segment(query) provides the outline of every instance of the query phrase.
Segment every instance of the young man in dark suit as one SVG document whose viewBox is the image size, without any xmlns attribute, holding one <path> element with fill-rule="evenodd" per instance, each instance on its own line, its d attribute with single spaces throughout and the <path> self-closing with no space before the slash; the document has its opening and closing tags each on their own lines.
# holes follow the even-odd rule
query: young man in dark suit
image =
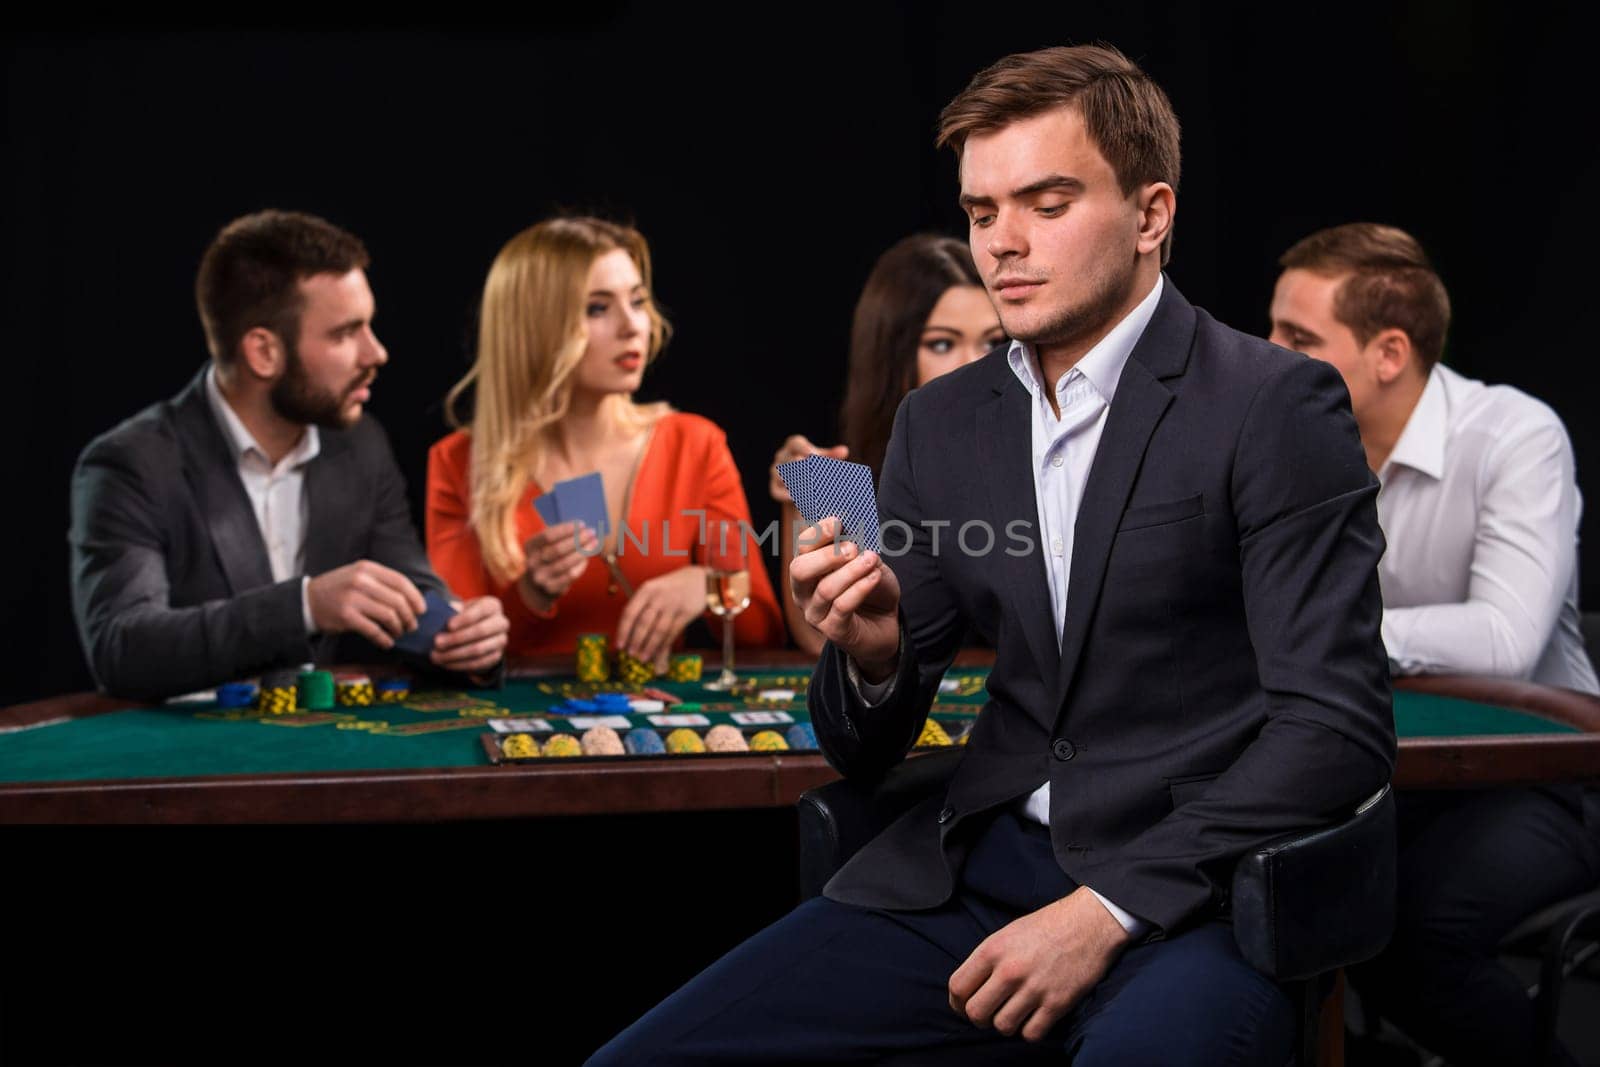
<svg viewBox="0 0 1600 1067">
<path fill-rule="evenodd" d="M 389 357 L 371 328 L 375 305 L 365 274 L 369 254 L 358 239 L 321 219 L 300 213 L 267 211 L 237 219 L 221 231 L 203 257 L 195 291 L 212 361 L 179 395 L 147 409 L 90 443 L 74 471 L 70 536 L 75 616 L 90 665 L 102 690 L 152 700 L 300 662 L 370 661 L 416 627 L 425 588 L 449 595 L 429 564 L 413 528 L 403 481 L 381 427 L 362 413 L 374 379 Z M 496 597 L 467 601 L 436 638 L 428 659 L 439 669 L 486 677 L 502 659 L 508 625 Z"/>
<path fill-rule="evenodd" d="M 1374 494 L 1344 385 L 1330 368 L 1219 325 L 1161 277 L 1172 231 L 1179 168 L 1178 125 L 1163 91 L 1115 49 L 1082 46 L 1008 57 L 982 73 L 944 110 L 940 140 L 956 149 L 973 253 L 1012 344 L 909 394 L 898 413 L 879 488 L 884 554 L 829 540 L 796 557 L 790 583 L 807 619 L 828 639 L 808 693 L 814 725 L 831 764 L 866 781 L 905 756 L 969 624 L 997 649 L 984 706 L 947 793 L 914 808 L 861 850 L 814 899 L 715 964 L 596 1055 L 598 1063 L 822 1062 L 961 1045 L 986 1061 L 1020 1038 L 1061 1048 L 1076 1064 L 1283 1064 L 1293 1041 L 1293 1012 L 1282 989 L 1242 960 L 1224 918 L 1225 888 L 1237 858 L 1271 839 L 1343 820 L 1389 779 L 1395 751 L 1375 568 L 1382 551 Z"/>
</svg>

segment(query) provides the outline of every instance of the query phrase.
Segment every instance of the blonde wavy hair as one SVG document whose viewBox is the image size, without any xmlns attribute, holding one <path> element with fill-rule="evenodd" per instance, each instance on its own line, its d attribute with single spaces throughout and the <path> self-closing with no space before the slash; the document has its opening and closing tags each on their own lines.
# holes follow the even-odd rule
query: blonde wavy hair
<svg viewBox="0 0 1600 1067">
<path fill-rule="evenodd" d="M 636 229 L 591 217 L 562 217 L 541 222 L 517 234 L 499 251 L 488 272 L 481 302 L 476 359 L 471 369 L 446 395 L 446 416 L 450 425 L 470 431 L 470 521 L 489 573 L 505 583 L 517 579 L 526 563 L 516 530 L 515 513 L 543 456 L 543 431 L 559 422 L 569 410 L 575 371 L 589 343 L 585 315 L 587 281 L 592 265 L 600 256 L 617 249 L 627 252 L 639 270 L 646 293 L 650 338 L 645 364 L 653 363 L 672 331 L 653 299 L 651 262 L 647 242 Z M 618 409 L 627 425 L 648 426 L 667 410 L 666 404 L 638 405 L 629 398 Z M 470 424 L 459 417 L 457 406 L 467 389 L 476 387 Z"/>
</svg>

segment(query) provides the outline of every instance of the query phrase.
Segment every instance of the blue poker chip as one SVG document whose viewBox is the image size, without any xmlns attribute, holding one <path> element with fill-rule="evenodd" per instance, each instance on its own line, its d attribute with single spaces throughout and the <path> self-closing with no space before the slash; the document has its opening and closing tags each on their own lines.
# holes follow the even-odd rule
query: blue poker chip
<svg viewBox="0 0 1600 1067">
<path fill-rule="evenodd" d="M 592 700 L 578 699 L 569 699 L 562 705 L 563 711 L 590 712 L 596 712 L 602 710 L 601 706 Z"/>
<path fill-rule="evenodd" d="M 660 735 L 653 729 L 640 727 L 630 730 L 624 737 L 624 746 L 627 753 L 635 755 L 665 754 L 665 745 Z"/>
<path fill-rule="evenodd" d="M 784 736 L 791 749 L 796 750 L 806 749 L 815 750 L 819 748 L 812 726 L 808 723 L 797 723 L 790 726 Z"/>
<path fill-rule="evenodd" d="M 378 682 L 376 687 L 377 691 L 388 691 L 392 692 L 403 691 L 409 691 L 410 686 L 408 682 L 402 679 L 396 679 L 390 678 Z"/>
<path fill-rule="evenodd" d="M 603 709 L 618 708 L 625 709 L 629 707 L 631 698 L 625 694 L 617 693 L 599 694 L 592 698 L 592 703 Z"/>
<path fill-rule="evenodd" d="M 253 705 L 257 697 L 257 686 L 251 683 L 235 682 L 218 686 L 216 692 L 216 701 L 219 707 L 230 708 L 247 707 Z"/>
</svg>

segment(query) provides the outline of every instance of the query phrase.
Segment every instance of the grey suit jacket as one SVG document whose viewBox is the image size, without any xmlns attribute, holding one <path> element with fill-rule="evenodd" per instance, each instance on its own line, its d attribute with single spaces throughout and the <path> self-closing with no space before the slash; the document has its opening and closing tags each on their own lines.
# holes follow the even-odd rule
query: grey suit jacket
<svg viewBox="0 0 1600 1067">
<path fill-rule="evenodd" d="M 176 398 L 153 405 L 88 444 L 77 462 L 71 487 L 71 579 L 75 617 L 92 672 L 102 691 L 151 700 L 302 662 L 372 662 L 385 654 L 356 636 L 309 638 L 304 627 L 300 577 L 274 583 L 263 539 L 225 436 L 206 400 L 203 371 Z M 307 465 L 305 571 L 312 576 L 364 558 L 398 570 L 423 589 L 446 590 L 430 566 L 411 521 L 405 486 L 381 426 L 366 416 L 348 430 L 321 430 L 321 452 Z"/>
<path fill-rule="evenodd" d="M 879 487 L 879 516 L 913 532 L 907 552 L 899 528 L 885 532 L 886 560 L 899 579 L 905 649 L 893 692 L 880 707 L 863 706 L 837 649 L 826 646 L 808 696 L 823 753 L 846 775 L 870 778 L 900 758 L 914 741 L 964 632 L 974 625 L 997 649 L 988 695 L 947 794 L 916 808 L 857 853 L 826 887 L 829 897 L 869 907 L 930 908 L 949 898 L 971 837 L 988 813 L 1051 782 L 1051 829 L 1056 860 L 1068 875 L 1167 932 L 1218 914 L 1237 858 L 1268 840 L 1345 818 L 1389 777 L 1396 751 L 1375 567 L 1385 545 L 1375 516 L 1376 480 L 1367 468 L 1345 387 L 1332 367 L 1229 329 L 1188 303 L 1169 282 L 1119 381 L 1080 504 L 1059 645 L 1038 538 L 1029 399 L 1002 349 L 910 393 L 898 412 Z M 975 519 L 997 532 L 992 552 L 968 556 L 953 533 Z M 1014 550 L 1011 525 L 1033 530 L 1031 551 Z M 926 522 L 949 522 L 937 550 Z"/>
</svg>

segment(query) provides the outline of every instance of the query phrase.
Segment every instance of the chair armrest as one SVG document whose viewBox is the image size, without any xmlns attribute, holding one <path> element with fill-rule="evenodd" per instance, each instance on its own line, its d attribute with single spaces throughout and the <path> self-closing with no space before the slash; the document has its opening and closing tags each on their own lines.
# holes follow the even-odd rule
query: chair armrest
<svg viewBox="0 0 1600 1067">
<path fill-rule="evenodd" d="M 963 754 L 960 750 L 910 757 L 889 770 L 884 777 L 865 784 L 843 779 L 805 792 L 798 801 L 799 863 L 801 898 L 806 900 L 819 894 L 828 880 L 855 852 L 918 802 L 946 788 Z"/>
<path fill-rule="evenodd" d="M 1235 937 L 1245 958 L 1261 972 L 1280 981 L 1301 980 L 1376 956 L 1387 943 L 1395 925 L 1397 854 L 1394 799 L 1387 785 L 1344 823 L 1276 841 L 1242 858 L 1234 869 L 1231 901 Z"/>
</svg>

